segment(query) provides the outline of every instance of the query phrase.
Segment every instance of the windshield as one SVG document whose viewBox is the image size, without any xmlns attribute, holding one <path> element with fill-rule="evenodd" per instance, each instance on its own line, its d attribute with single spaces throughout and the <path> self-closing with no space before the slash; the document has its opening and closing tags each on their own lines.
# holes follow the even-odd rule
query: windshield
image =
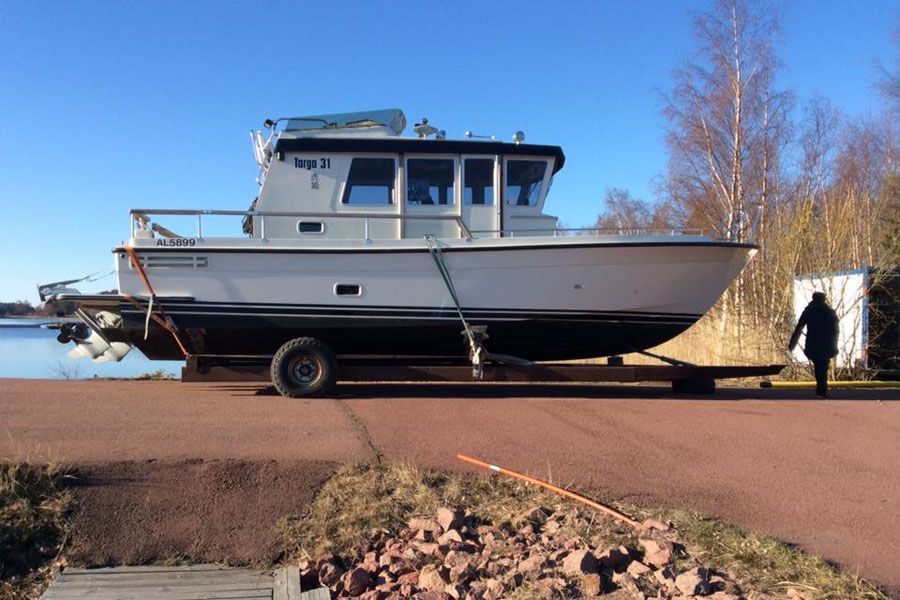
<svg viewBox="0 0 900 600">
<path fill-rule="evenodd" d="M 542 186 L 547 168 L 547 162 L 543 160 L 509 160 L 507 164 L 506 181 L 506 191 L 505 195 L 507 205 L 516 206 L 536 206 L 539 199 Z"/>
</svg>

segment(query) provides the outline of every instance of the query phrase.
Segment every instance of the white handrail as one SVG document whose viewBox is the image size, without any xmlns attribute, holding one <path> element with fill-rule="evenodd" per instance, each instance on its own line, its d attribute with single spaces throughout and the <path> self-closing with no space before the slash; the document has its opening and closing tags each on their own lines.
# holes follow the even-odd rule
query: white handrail
<svg viewBox="0 0 900 600">
<path fill-rule="evenodd" d="M 149 215 L 198 216 L 198 238 L 202 236 L 202 216 L 243 216 L 260 217 L 261 238 L 265 240 L 265 217 L 339 218 L 364 218 L 368 231 L 368 219 L 407 219 L 439 221 L 453 221 L 459 226 L 461 236 L 471 240 L 472 234 L 460 215 L 419 215 L 370 212 L 336 213 L 309 212 L 261 211 L 251 210 L 247 211 L 227 210 L 193 209 L 131 209 L 131 234 L 134 238 L 134 222 L 146 222 Z"/>
<path fill-rule="evenodd" d="M 629 233 L 632 235 L 644 234 L 649 235 L 669 235 L 673 236 L 684 235 L 704 235 L 704 230 L 697 228 L 653 228 L 631 227 L 623 227 L 621 228 L 546 228 L 500 229 L 476 229 L 470 230 L 472 234 L 509 234 L 512 236 L 516 233 L 543 232 L 550 232 L 556 237 L 558 233 L 575 232 L 586 232 L 600 234 L 620 234 Z"/>
<path fill-rule="evenodd" d="M 704 235 L 703 230 L 698 228 L 660 228 L 638 227 L 606 228 L 547 228 L 470 230 L 460 215 L 423 215 L 374 212 L 356 212 L 340 213 L 324 212 L 232 210 L 190 209 L 131 209 L 131 234 L 134 238 L 134 226 L 137 221 L 144 228 L 149 215 L 190 216 L 197 216 L 197 237 L 202 239 L 202 216 L 243 216 L 260 217 L 260 239 L 266 239 L 265 232 L 266 217 L 339 218 L 349 218 L 364 219 L 364 239 L 368 240 L 370 235 L 369 219 L 410 219 L 432 221 L 453 221 L 459 226 L 461 237 L 471 240 L 475 234 L 492 234 L 513 237 L 517 234 L 538 233 L 551 233 L 555 238 L 561 233 L 588 233 L 598 235 L 665 235 L 669 236 L 690 235 Z"/>
</svg>

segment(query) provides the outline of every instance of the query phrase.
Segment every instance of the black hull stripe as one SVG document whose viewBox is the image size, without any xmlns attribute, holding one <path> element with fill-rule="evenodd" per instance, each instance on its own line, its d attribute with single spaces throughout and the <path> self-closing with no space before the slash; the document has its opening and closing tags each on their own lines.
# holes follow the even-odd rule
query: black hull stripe
<svg viewBox="0 0 900 600">
<path fill-rule="evenodd" d="M 207 247 L 200 245 L 184 247 L 162 247 L 134 246 L 136 253 L 153 252 L 167 252 L 200 254 L 211 253 L 251 254 L 260 253 L 335 254 L 408 253 L 428 253 L 428 248 L 370 248 L 348 249 L 318 248 L 275 248 Z M 715 247 L 757 249 L 758 246 L 751 244 L 715 241 L 703 242 L 664 242 L 608 242 L 592 244 L 543 244 L 517 245 L 512 247 L 494 246 L 468 247 L 441 247 L 442 253 L 540 250 L 547 250 L 569 248 L 594 249 L 633 247 Z M 123 246 L 112 249 L 114 253 L 125 253 Z"/>
<path fill-rule="evenodd" d="M 157 299 L 169 312 L 175 311 L 184 312 L 252 311 L 256 314 L 264 314 L 270 312 L 302 312 L 320 314 L 348 313 L 361 314 L 407 314 L 413 316 L 423 314 L 446 313 L 456 315 L 455 308 L 448 307 L 396 306 L 356 306 L 319 304 L 226 303 Z M 638 318 L 664 318 L 668 320 L 698 320 L 703 314 L 693 313 L 626 311 L 618 311 L 563 309 L 473 308 L 462 307 L 464 314 L 469 315 L 525 318 L 538 316 L 543 318 L 574 316 L 615 317 L 623 319 Z M 122 301 L 121 305 L 124 310 L 131 310 L 133 305 Z"/>
<path fill-rule="evenodd" d="M 166 314 L 173 316 L 179 315 L 186 316 L 276 317 L 282 318 L 339 319 L 410 321 L 434 320 L 443 321 L 458 321 L 460 317 L 453 311 L 441 311 L 434 314 L 384 313 L 368 313 L 360 311 L 336 313 L 332 311 L 312 312 L 261 312 L 247 311 L 177 310 L 167 309 Z M 479 315 L 463 313 L 473 322 L 490 321 L 540 321 L 594 323 L 672 324 L 690 325 L 696 322 L 694 318 L 639 317 L 625 318 L 619 316 L 534 314 L 517 316 Z M 122 314 L 133 315 L 142 318 L 147 312 L 131 308 L 121 310 Z"/>
<path fill-rule="evenodd" d="M 173 319 L 191 341 L 191 351 L 206 354 L 233 355 L 271 355 L 288 340 L 305 335 L 320 339 L 340 355 L 393 356 L 466 356 L 467 346 L 460 334 L 461 326 L 458 320 L 446 319 L 371 317 L 282 317 L 267 315 L 206 315 L 186 313 L 173 315 Z M 592 320 L 525 319 L 514 321 L 480 321 L 488 327 L 487 349 L 492 352 L 517 356 L 533 360 L 562 360 L 619 354 L 658 345 L 688 328 L 690 323 L 679 324 L 660 322 L 644 323 Z M 124 316 L 124 337 L 151 358 L 182 359 L 182 354 L 169 333 L 154 323 L 150 324 L 150 338 L 144 339 L 144 313 L 134 310 Z"/>
</svg>

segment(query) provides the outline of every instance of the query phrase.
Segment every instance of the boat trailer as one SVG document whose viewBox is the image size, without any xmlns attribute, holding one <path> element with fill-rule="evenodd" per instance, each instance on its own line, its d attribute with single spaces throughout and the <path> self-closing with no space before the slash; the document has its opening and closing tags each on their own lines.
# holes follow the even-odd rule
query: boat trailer
<svg viewBox="0 0 900 600">
<path fill-rule="evenodd" d="M 714 394 L 718 379 L 774 376 L 783 369 L 785 365 L 741 366 L 699 366 L 669 359 L 672 364 L 655 365 L 637 364 L 629 365 L 623 364 L 620 357 L 612 357 L 604 364 L 545 363 L 505 364 L 488 361 L 483 367 L 480 378 L 473 377 L 472 365 L 466 364 L 429 364 L 424 361 L 415 362 L 403 357 L 368 357 L 338 356 L 337 383 L 449 383 L 464 384 L 501 383 L 594 384 L 609 383 L 670 382 L 673 393 Z M 182 370 L 182 382 L 272 382 L 271 356 L 227 356 L 189 355 Z"/>
</svg>

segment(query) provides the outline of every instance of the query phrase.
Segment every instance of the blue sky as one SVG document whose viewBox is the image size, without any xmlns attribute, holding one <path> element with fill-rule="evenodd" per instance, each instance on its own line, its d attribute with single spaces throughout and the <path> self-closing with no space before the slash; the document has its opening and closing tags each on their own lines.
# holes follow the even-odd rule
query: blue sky
<svg viewBox="0 0 900 600">
<path fill-rule="evenodd" d="M 556 178 L 548 209 L 571 227 L 592 224 L 606 188 L 621 187 L 652 200 L 652 179 L 664 171 L 666 159 L 661 97 L 671 86 L 671 69 L 692 50 L 691 11 L 707 7 L 707 2 L 607 1 L 589 2 L 136 2 L 0 3 L 0 199 L 3 233 L 0 237 L 0 300 L 35 299 L 34 284 L 111 268 L 110 248 L 127 236 L 127 210 L 132 207 L 245 209 L 255 194 L 256 174 L 246 134 L 268 117 L 390 107 L 403 107 L 411 124 L 424 115 L 455 138 L 468 129 L 506 139 L 522 128 L 529 142 L 560 144 L 567 154 L 567 166 Z M 876 60 L 894 64 L 891 31 L 900 25 L 900 8 L 894 0 L 793 2 L 786 5 L 782 83 L 795 91 L 801 103 L 815 93 L 828 97 L 848 115 L 879 112 L 882 104 L 872 88 Z M 94 289 L 115 286 L 111 279 L 96 283 Z"/>
</svg>

